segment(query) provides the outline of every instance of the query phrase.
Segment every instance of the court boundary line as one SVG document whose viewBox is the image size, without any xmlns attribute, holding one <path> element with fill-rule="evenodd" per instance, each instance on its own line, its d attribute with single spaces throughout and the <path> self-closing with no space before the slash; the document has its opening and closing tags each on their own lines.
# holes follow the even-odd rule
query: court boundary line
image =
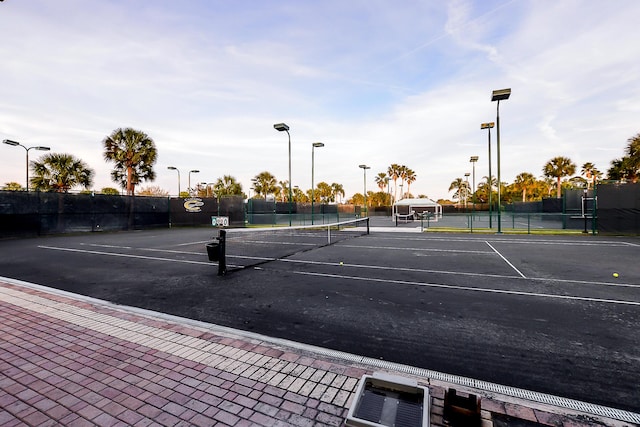
<svg viewBox="0 0 640 427">
<path fill-rule="evenodd" d="M 523 278 L 527 277 L 518 269 L 505 257 L 487 241 L 484 242 L 501 258 L 513 269 Z"/>
<path fill-rule="evenodd" d="M 214 266 L 211 262 L 198 261 L 184 260 L 179 260 L 168 258 L 145 256 L 141 255 L 127 254 L 108 252 L 95 251 L 82 249 L 66 248 L 51 246 L 39 245 L 36 247 L 43 249 L 55 250 L 62 251 L 91 254 L 96 255 L 103 255 L 117 257 L 142 259 L 156 261 L 165 261 L 181 263 Z"/>
<path fill-rule="evenodd" d="M 563 295 L 558 295 L 517 291 L 480 288 L 476 288 L 467 286 L 439 284 L 435 283 L 410 281 L 387 279 L 380 279 L 364 277 L 333 274 L 295 271 L 291 273 L 302 275 L 321 277 L 347 279 L 361 281 L 366 281 L 404 285 L 418 286 L 476 292 L 521 296 L 543 298 L 573 300 L 578 301 L 597 302 L 613 304 L 636 306 L 640 306 L 640 301 L 635 301 L 613 300 L 608 299 Z"/>
<path fill-rule="evenodd" d="M 477 273 L 470 272 L 452 271 L 424 269 L 404 267 L 382 266 L 373 265 L 355 264 L 348 263 L 341 266 L 346 267 L 387 270 L 415 272 L 422 273 L 444 274 L 496 278 L 535 281 L 547 281 L 573 284 L 596 285 L 633 288 L 640 288 L 640 284 L 621 283 L 588 281 L 584 280 L 532 277 L 522 277 L 497 274 Z M 335 266 L 340 264 L 336 262 L 303 260 L 285 259 L 279 261 L 291 263 L 314 264 Z"/>
<path fill-rule="evenodd" d="M 431 241 L 462 242 L 475 242 L 489 240 L 493 242 L 506 243 L 511 243 L 533 245 L 556 245 L 579 246 L 635 246 L 640 247 L 640 244 L 631 243 L 622 241 L 618 242 L 610 240 L 599 242 L 543 239 L 535 240 L 526 240 L 522 238 L 515 237 L 511 239 L 500 237 L 490 239 L 484 234 L 478 234 L 477 237 L 460 237 L 458 236 L 444 237 L 425 234 L 425 237 L 406 236 L 408 237 L 387 236 L 378 238 L 389 240 Z M 379 237 L 372 233 L 373 238 Z"/>
</svg>

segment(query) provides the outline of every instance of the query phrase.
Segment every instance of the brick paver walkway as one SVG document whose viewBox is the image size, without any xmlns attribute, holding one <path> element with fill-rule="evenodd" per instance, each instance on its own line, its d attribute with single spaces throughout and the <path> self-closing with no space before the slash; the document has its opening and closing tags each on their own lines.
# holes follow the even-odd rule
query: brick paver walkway
<svg viewBox="0 0 640 427">
<path fill-rule="evenodd" d="M 362 375 L 374 371 L 369 367 L 324 358 L 309 352 L 228 333 L 214 327 L 198 327 L 89 299 L 53 292 L 7 280 L 0 285 L 0 426 L 210 426 L 214 425 L 299 426 L 339 426 L 343 424 L 357 384 Z M 631 426 L 625 423 L 556 410 L 486 395 L 482 401 L 483 426 L 491 426 L 495 414 L 515 416 L 545 425 L 584 426 L 588 425 Z M 431 425 L 442 425 L 443 401 L 446 384 L 435 384 L 422 377 L 421 384 L 429 385 L 432 398 Z"/>
</svg>

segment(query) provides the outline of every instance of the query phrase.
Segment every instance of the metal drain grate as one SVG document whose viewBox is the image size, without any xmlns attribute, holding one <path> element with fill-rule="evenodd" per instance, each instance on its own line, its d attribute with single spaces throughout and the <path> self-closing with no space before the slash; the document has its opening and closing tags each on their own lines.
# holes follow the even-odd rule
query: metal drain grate
<svg viewBox="0 0 640 427">
<path fill-rule="evenodd" d="M 365 390 L 363 394 L 360 397 L 359 404 L 354 412 L 354 417 L 375 423 L 380 423 L 382 418 L 382 414 L 386 399 L 386 394 L 373 390 Z"/>
<path fill-rule="evenodd" d="M 378 373 L 372 376 L 366 375 L 361 378 L 355 394 L 355 398 L 345 422 L 345 426 L 354 427 L 370 426 L 375 427 L 429 427 L 430 421 L 429 391 L 427 387 L 418 386 L 416 381 L 407 378 Z"/>
</svg>

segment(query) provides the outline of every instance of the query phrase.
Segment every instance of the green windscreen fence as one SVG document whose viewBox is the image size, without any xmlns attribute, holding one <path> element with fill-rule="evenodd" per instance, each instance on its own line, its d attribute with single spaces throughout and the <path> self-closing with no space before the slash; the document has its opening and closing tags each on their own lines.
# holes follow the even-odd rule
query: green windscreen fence
<svg viewBox="0 0 640 427">
<path fill-rule="evenodd" d="M 596 189 L 597 201 L 597 228 L 599 233 L 606 234 L 623 234 L 640 235 L 640 183 L 608 183 L 606 182 L 598 185 Z"/>
<path fill-rule="evenodd" d="M 169 200 L 164 197 L 132 197 L 116 195 L 32 192 L 16 191 L 0 191 L 0 237 L 7 237 L 93 231 L 113 231 L 162 227 L 168 226 L 169 216 Z"/>
</svg>

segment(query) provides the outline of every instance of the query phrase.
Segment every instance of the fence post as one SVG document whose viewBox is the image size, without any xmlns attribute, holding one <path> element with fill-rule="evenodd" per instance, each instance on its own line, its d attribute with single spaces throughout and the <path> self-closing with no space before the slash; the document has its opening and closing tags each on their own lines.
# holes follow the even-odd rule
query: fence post
<svg viewBox="0 0 640 427">
<path fill-rule="evenodd" d="M 593 196 L 592 220 L 592 234 L 594 235 L 596 234 L 597 226 L 597 183 L 598 182 L 594 183 Z"/>
<path fill-rule="evenodd" d="M 564 193 L 563 191 L 562 198 L 562 221 L 563 229 L 565 229 L 567 228 L 566 219 L 566 198 Z"/>
</svg>

